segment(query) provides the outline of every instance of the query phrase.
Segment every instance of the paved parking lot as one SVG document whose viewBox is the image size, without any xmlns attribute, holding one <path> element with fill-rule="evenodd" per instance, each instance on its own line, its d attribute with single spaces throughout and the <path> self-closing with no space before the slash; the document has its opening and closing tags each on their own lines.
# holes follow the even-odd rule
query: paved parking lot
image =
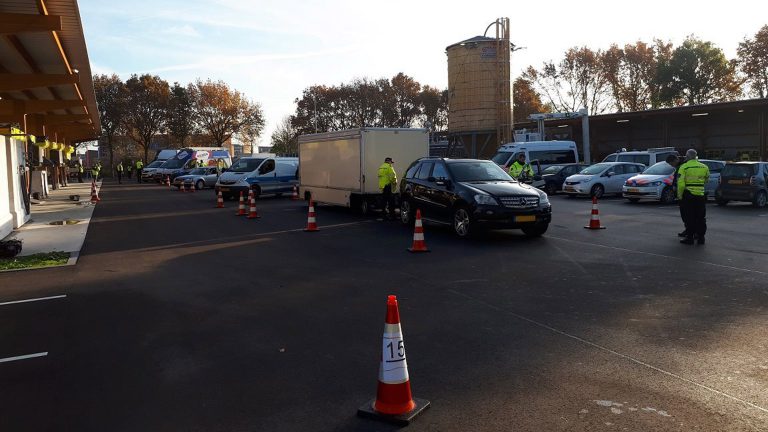
<svg viewBox="0 0 768 432">
<path fill-rule="evenodd" d="M 549 431 L 648 430 L 759 431 L 768 429 L 768 228 L 768 212 L 744 205 L 708 206 L 709 233 L 706 246 L 683 246 L 676 239 L 681 227 L 677 207 L 607 198 L 599 203 L 604 231 L 585 231 L 592 203 L 586 199 L 553 197 L 553 224 L 543 238 L 531 239 L 516 231 L 490 232 L 463 241 L 447 228 L 427 225 L 425 236 L 431 254 L 409 255 L 413 232 L 397 223 L 360 217 L 344 209 L 318 207 L 319 233 L 305 233 L 306 203 L 268 197 L 258 201 L 259 221 L 234 216 L 235 204 L 216 210 L 212 191 L 184 194 L 153 185 L 105 184 L 77 267 L 0 275 L 0 303 L 67 295 L 45 300 L 0 305 L 0 360 L 47 353 L 0 363 L 1 430 L 160 431 L 389 431 L 397 428 L 354 416 L 357 408 L 375 394 L 387 294 L 398 295 L 414 396 L 432 401 L 432 407 L 407 429 L 417 431 Z"/>
</svg>

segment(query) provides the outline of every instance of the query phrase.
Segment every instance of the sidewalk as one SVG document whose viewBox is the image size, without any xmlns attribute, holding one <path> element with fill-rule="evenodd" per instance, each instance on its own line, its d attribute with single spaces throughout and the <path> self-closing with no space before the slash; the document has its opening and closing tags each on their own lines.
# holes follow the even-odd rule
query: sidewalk
<svg viewBox="0 0 768 432">
<path fill-rule="evenodd" d="M 17 239 L 22 240 L 22 251 L 19 256 L 26 256 L 39 253 L 60 252 L 70 252 L 70 258 L 66 265 L 74 265 L 77 261 L 86 236 L 89 225 L 95 206 L 90 202 L 91 182 L 77 183 L 69 182 L 69 186 L 50 191 L 49 198 L 38 203 L 33 203 L 31 207 L 31 219 L 24 225 L 10 234 L 7 239 Z M 79 195 L 79 201 L 70 200 L 70 195 Z M 101 181 L 96 186 L 98 192 L 101 188 Z M 50 223 L 65 221 L 63 225 Z M 71 225 L 65 222 L 70 221 Z"/>
</svg>

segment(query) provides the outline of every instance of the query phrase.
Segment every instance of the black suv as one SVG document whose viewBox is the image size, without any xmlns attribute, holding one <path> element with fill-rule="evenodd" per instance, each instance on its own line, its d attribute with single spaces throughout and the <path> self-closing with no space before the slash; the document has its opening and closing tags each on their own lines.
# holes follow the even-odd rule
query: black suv
<svg viewBox="0 0 768 432">
<path fill-rule="evenodd" d="M 545 233 L 551 220 L 551 207 L 546 193 L 535 188 L 515 181 L 493 161 L 469 159 L 422 158 L 411 164 L 400 184 L 401 220 L 404 224 L 413 224 L 416 209 L 420 209 L 423 219 L 438 223 L 451 224 L 456 234 L 462 237 L 469 235 L 480 224 L 493 228 L 520 228 L 527 236 L 539 236 Z"/>
</svg>

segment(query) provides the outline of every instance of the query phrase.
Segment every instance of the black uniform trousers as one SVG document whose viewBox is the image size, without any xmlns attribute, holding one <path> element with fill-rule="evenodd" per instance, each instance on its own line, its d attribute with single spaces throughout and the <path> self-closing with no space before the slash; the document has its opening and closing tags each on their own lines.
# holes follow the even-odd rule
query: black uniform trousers
<svg viewBox="0 0 768 432">
<path fill-rule="evenodd" d="M 694 235 L 698 238 L 703 239 L 707 231 L 706 218 L 706 196 L 697 196 L 692 194 L 687 190 L 685 190 L 680 205 L 680 210 L 683 221 L 686 227 L 687 237 L 692 238 Z"/>
<path fill-rule="evenodd" d="M 391 184 L 384 187 L 382 196 L 383 204 L 387 206 L 387 210 L 390 217 L 393 218 L 395 217 L 395 204 L 394 195 L 392 192 L 392 186 Z"/>
<path fill-rule="evenodd" d="M 137 168 L 136 172 L 137 176 L 137 183 L 141 183 L 142 181 L 141 177 L 142 171 L 142 169 L 141 168 Z"/>
<path fill-rule="evenodd" d="M 119 184 L 122 184 L 122 179 L 123 171 L 117 171 L 117 176 Z"/>
</svg>

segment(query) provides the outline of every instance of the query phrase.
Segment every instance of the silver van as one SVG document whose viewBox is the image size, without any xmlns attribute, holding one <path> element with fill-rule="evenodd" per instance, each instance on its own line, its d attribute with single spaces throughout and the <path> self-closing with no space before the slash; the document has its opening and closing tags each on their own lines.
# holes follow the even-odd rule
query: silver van
<svg viewBox="0 0 768 432">
<path fill-rule="evenodd" d="M 221 191 L 224 198 L 237 197 L 241 191 L 246 195 L 249 190 L 253 191 L 255 197 L 268 194 L 280 195 L 285 194 L 290 194 L 293 189 L 294 185 L 298 185 L 298 173 L 299 159 L 295 157 L 277 157 L 266 155 L 256 155 L 248 157 L 242 157 L 221 175 L 215 185 L 215 192 Z"/>
</svg>

